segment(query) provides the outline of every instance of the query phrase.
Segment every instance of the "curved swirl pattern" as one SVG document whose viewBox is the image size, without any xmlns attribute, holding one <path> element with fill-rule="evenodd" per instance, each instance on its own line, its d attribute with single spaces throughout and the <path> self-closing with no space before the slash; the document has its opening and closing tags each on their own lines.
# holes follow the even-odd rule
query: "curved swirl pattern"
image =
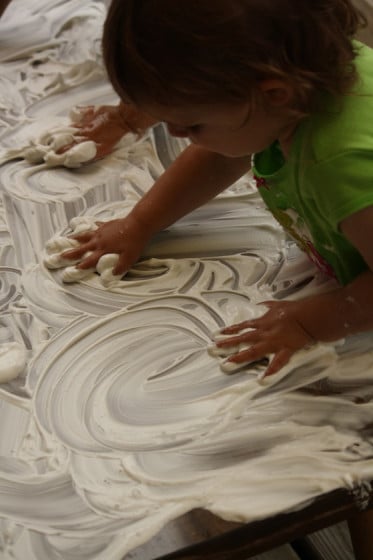
<svg viewBox="0 0 373 560">
<path fill-rule="evenodd" d="M 225 325 L 257 316 L 264 311 L 260 303 L 269 299 L 298 298 L 331 289 L 332 285 L 313 269 L 264 208 L 249 176 L 152 239 L 141 261 L 121 280 L 106 274 L 107 262 L 80 282 L 66 284 L 63 269 L 48 270 L 45 263 L 47 241 L 54 237 L 53 257 L 59 258 L 58 243 L 75 229 L 126 214 L 186 145 L 184 140 L 173 140 L 161 124 L 140 140 L 128 134 L 111 155 L 95 164 L 72 170 L 25 163 L 24 151 L 33 143 L 67 127 L 73 105 L 116 103 L 116 97 L 104 77 L 100 49 L 101 32 L 105 10 L 102 0 L 16 0 L 0 21 L 2 43 L 0 90 L 0 191 L 0 357 L 0 428 L 0 554 L 16 560 L 119 560 L 159 532 L 167 523 L 196 508 L 204 508 L 225 519 L 246 522 L 300 507 L 324 492 L 368 481 L 373 473 L 372 433 L 373 359 L 370 333 L 331 345 L 318 345 L 297 354 L 279 374 L 261 381 L 262 364 L 246 364 L 233 375 L 224 375 L 222 357 L 209 355 L 208 349 L 217 331 Z M 9 355 L 18 369 L 7 368 Z"/>
</svg>

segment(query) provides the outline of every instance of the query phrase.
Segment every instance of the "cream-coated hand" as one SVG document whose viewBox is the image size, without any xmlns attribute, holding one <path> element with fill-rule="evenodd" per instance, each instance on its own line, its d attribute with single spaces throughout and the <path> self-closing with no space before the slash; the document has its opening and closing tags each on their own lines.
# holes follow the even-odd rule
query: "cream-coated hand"
<svg viewBox="0 0 373 560">
<path fill-rule="evenodd" d="M 149 116 L 143 113 L 133 106 L 121 103 L 115 106 L 105 105 L 96 107 L 92 106 L 81 107 L 72 112 L 71 116 L 72 120 L 72 125 L 78 130 L 74 136 L 74 141 L 67 144 L 60 149 L 58 153 L 63 153 L 79 143 L 90 141 L 94 142 L 96 146 L 96 153 L 92 161 L 100 159 L 111 153 L 123 136 L 129 133 L 141 135 L 146 131 L 146 129 L 156 123 Z"/>
<path fill-rule="evenodd" d="M 72 237 L 81 244 L 79 246 L 63 253 L 61 257 L 75 261 L 79 261 L 78 269 L 88 269 L 95 268 L 102 256 L 108 254 L 118 254 L 118 261 L 112 271 L 114 275 L 125 274 L 139 258 L 145 245 L 149 238 L 140 223 L 131 215 L 125 218 L 112 220 L 108 222 L 97 222 L 98 229 L 82 232 Z"/>
</svg>

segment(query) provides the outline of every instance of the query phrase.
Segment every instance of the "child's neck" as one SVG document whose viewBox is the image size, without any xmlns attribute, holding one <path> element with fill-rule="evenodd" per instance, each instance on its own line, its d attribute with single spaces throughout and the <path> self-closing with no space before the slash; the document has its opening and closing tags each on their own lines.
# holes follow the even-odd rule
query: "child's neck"
<svg viewBox="0 0 373 560">
<path fill-rule="evenodd" d="M 296 130 L 299 124 L 300 120 L 294 121 L 283 128 L 279 136 L 278 140 L 280 147 L 285 159 L 288 159 L 291 149 L 292 144 Z"/>
</svg>

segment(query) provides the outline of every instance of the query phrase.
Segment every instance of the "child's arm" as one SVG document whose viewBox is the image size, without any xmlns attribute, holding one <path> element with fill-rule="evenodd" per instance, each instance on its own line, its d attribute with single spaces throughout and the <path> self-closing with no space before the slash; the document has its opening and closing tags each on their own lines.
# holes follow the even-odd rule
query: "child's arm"
<svg viewBox="0 0 373 560">
<path fill-rule="evenodd" d="M 216 344 L 220 347 L 227 347 L 241 343 L 249 344 L 250 348 L 232 356 L 230 360 L 237 363 L 257 360 L 271 354 L 275 355 L 267 370 L 266 375 L 274 374 L 285 365 L 296 351 L 317 341 L 330 342 L 343 338 L 348 335 L 373 329 L 373 206 L 351 216 L 342 222 L 340 226 L 344 234 L 359 251 L 370 268 L 347 285 L 331 292 L 310 297 L 299 301 L 267 302 L 268 311 L 258 319 L 235 325 L 224 330 L 224 334 L 237 335 Z M 253 330 L 242 335 L 238 334 L 244 328 L 252 328 Z"/>
<path fill-rule="evenodd" d="M 119 253 L 118 263 L 113 272 L 117 275 L 128 270 L 138 259 L 145 245 L 155 233 L 164 229 L 185 215 L 217 195 L 250 169 L 250 157 L 230 158 L 208 151 L 200 147 L 191 145 L 183 152 L 156 182 L 147 194 L 140 200 L 127 217 L 101 224 L 96 231 L 84 233 L 74 237 L 81 243 L 79 248 L 67 252 L 62 256 L 73 259 L 80 259 L 88 251 L 92 252 L 90 256 L 82 259 L 79 268 L 90 268 L 95 266 L 102 255 L 108 253 Z"/>
<path fill-rule="evenodd" d="M 0 0 L 0 16 L 2 16 L 2 15 L 9 4 L 10 4 L 11 0 Z"/>
</svg>

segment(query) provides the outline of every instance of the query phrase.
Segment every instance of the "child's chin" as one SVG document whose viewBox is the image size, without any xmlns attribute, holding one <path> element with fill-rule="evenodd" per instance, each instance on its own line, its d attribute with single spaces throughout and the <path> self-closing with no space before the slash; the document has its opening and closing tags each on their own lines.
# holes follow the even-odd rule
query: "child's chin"
<svg viewBox="0 0 373 560">
<path fill-rule="evenodd" d="M 242 150 L 235 150 L 237 151 L 231 150 L 225 150 L 221 149 L 223 150 L 212 150 L 226 157 L 232 158 L 236 158 L 248 156 L 251 156 L 253 152 L 249 152 Z"/>
</svg>

